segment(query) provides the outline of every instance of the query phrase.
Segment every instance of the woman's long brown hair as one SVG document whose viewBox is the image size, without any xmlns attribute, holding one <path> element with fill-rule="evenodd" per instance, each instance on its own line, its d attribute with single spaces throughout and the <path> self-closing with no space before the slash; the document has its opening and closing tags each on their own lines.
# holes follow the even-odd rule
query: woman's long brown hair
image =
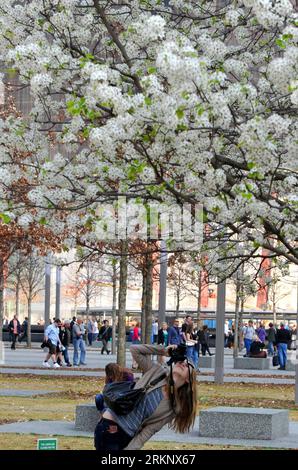
<svg viewBox="0 0 298 470">
<path fill-rule="evenodd" d="M 115 363 L 110 363 L 105 366 L 106 379 L 106 383 L 113 382 L 120 382 L 125 380 L 125 375 L 129 374 L 131 373 L 129 369 L 124 368 Z"/>
<path fill-rule="evenodd" d="M 186 383 L 177 389 L 174 385 L 174 404 L 175 402 L 174 408 L 175 416 L 170 426 L 173 429 L 177 432 L 183 433 L 188 432 L 193 427 L 196 415 L 197 401 L 196 373 L 196 371 L 194 368 L 190 373 L 190 383 Z M 170 396 L 170 384 L 168 384 L 168 392 Z"/>
</svg>

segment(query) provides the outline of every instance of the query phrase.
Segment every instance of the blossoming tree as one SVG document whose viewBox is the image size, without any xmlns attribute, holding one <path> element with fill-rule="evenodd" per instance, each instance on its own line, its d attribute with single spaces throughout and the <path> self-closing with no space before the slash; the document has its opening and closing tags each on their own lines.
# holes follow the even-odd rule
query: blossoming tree
<svg viewBox="0 0 298 470">
<path fill-rule="evenodd" d="M 0 187 L 24 174 L 29 182 L 28 200 L 14 208 L 5 198 L 1 198 L 1 212 L 12 219 L 22 212 L 20 221 L 28 225 L 28 217 L 34 218 L 58 234 L 63 232 L 66 224 L 70 233 L 82 225 L 91 228 L 85 236 L 96 238 L 92 228 L 96 222 L 96 206 L 124 194 L 130 198 L 182 203 L 203 203 L 205 220 L 214 228 L 203 247 L 215 249 L 209 261 L 215 265 L 220 258 L 230 259 L 230 272 L 236 270 L 241 260 L 260 255 L 259 246 L 266 248 L 275 256 L 281 256 L 290 262 L 298 263 L 297 238 L 297 171 L 298 131 L 297 116 L 298 94 L 297 67 L 298 18 L 295 3 L 288 0 L 238 0 L 231 1 L 155 0 L 107 1 L 91 0 L 30 0 L 23 2 L 3 0 L 0 7 L 0 59 L 17 71 L 24 86 L 30 87 L 33 103 L 31 113 L 26 117 L 1 124 Z M 28 151 L 28 158 L 17 166 L 11 157 L 14 148 Z M 56 208 L 66 212 L 64 220 L 49 216 Z M 55 152 L 49 153 L 49 140 L 55 134 Z M 37 209 L 34 216 L 27 213 L 28 204 Z M 75 241 L 68 238 L 65 243 L 71 247 Z"/>
</svg>

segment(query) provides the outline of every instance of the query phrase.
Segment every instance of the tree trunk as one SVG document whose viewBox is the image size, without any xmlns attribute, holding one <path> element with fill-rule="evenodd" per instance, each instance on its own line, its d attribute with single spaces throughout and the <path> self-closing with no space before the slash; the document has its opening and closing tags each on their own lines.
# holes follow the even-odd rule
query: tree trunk
<svg viewBox="0 0 298 470">
<path fill-rule="evenodd" d="M 20 285 L 19 278 L 18 278 L 16 283 L 15 300 L 15 312 L 17 316 L 19 316 L 20 310 Z M 17 275 L 18 277 L 18 274 Z"/>
<path fill-rule="evenodd" d="M 276 303 L 276 287 L 273 283 L 272 288 L 272 302 L 273 320 L 274 325 L 276 328 L 277 322 Z"/>
<path fill-rule="evenodd" d="M 117 298 L 117 268 L 116 264 L 113 264 L 113 271 L 112 284 L 113 288 L 112 309 L 112 354 L 116 354 L 116 318 Z"/>
<path fill-rule="evenodd" d="M 125 324 L 126 316 L 126 309 L 127 287 L 128 264 L 127 253 L 128 249 L 128 245 L 127 241 L 121 241 L 121 249 L 120 270 L 119 291 L 118 314 L 118 339 L 117 358 L 117 362 L 120 366 L 125 367 L 126 363 L 126 322 Z"/>
<path fill-rule="evenodd" d="M 197 305 L 197 325 L 198 329 L 200 329 L 202 328 L 201 311 L 201 291 L 202 287 L 201 276 L 201 271 L 199 274 L 198 286 Z"/>
<path fill-rule="evenodd" d="M 146 287 L 146 297 L 145 310 L 146 322 L 145 343 L 147 344 L 151 344 L 152 326 L 152 310 L 153 288 L 153 257 L 150 253 L 147 257 L 147 264 Z"/>
<path fill-rule="evenodd" d="M 236 292 L 235 313 L 235 322 L 234 343 L 234 350 L 233 354 L 234 358 L 237 358 L 239 353 L 239 337 L 240 339 L 239 332 L 239 315 L 241 296 L 240 298 L 241 288 L 241 283 L 237 272 Z"/>
<path fill-rule="evenodd" d="M 28 348 L 31 348 L 31 327 L 32 309 L 32 299 L 30 295 L 29 294 L 28 301 L 28 316 L 27 333 L 27 344 Z"/>
<path fill-rule="evenodd" d="M 3 336 L 3 327 L 4 309 L 4 263 L 2 259 L 0 257 L 0 343 L 2 342 Z"/>
<path fill-rule="evenodd" d="M 147 279 L 147 270 L 145 267 L 142 271 L 142 297 L 141 318 L 141 339 L 143 344 L 145 344 L 146 340 L 146 299 Z"/>
<path fill-rule="evenodd" d="M 90 309 L 90 288 L 89 281 L 87 281 L 86 294 L 86 315 L 89 315 Z"/>
<path fill-rule="evenodd" d="M 179 316 L 180 304 L 180 292 L 181 292 L 179 288 L 176 291 L 176 314 L 177 318 Z"/>
</svg>

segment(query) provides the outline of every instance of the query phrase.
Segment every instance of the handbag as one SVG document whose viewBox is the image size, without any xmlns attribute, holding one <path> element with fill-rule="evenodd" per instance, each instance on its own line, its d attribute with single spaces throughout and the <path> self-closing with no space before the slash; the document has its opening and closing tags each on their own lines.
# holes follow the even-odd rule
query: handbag
<svg viewBox="0 0 298 470">
<path fill-rule="evenodd" d="M 273 354 L 272 363 L 274 367 L 275 367 L 279 365 L 279 358 L 277 353 L 275 353 Z"/>
<path fill-rule="evenodd" d="M 145 387 L 139 388 L 135 388 L 136 382 L 131 382 L 127 381 L 123 382 L 115 382 L 106 384 L 103 391 L 103 395 L 104 401 L 108 408 L 109 408 L 117 414 L 120 415 L 126 415 L 130 413 L 137 406 L 140 401 L 144 396 L 149 388 L 154 386 L 160 381 L 168 375 L 164 372 L 161 376 L 151 382 Z"/>
</svg>

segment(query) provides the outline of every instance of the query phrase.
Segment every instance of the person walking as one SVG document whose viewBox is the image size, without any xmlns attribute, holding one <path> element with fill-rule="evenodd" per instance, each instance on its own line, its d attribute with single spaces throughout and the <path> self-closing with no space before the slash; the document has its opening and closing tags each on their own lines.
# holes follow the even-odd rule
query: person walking
<svg viewBox="0 0 298 470">
<path fill-rule="evenodd" d="M 87 325 L 87 337 L 89 346 L 92 346 L 92 344 L 94 336 L 94 332 L 95 328 L 93 319 L 90 317 L 89 317 Z"/>
<path fill-rule="evenodd" d="M 69 359 L 69 355 L 68 350 L 70 345 L 71 337 L 70 325 L 70 321 L 66 320 L 64 324 L 60 330 L 60 334 L 59 335 L 61 343 L 64 348 L 63 350 L 62 348 L 62 353 L 67 367 L 71 367 L 72 366 Z"/>
<path fill-rule="evenodd" d="M 193 326 L 193 319 L 191 315 L 187 315 L 184 320 L 184 323 L 182 324 L 181 331 L 182 340 L 183 340 L 185 344 L 186 341 L 186 329 L 187 329 L 189 325 Z"/>
<path fill-rule="evenodd" d="M 100 420 L 96 427 L 94 437 L 94 446 L 99 453 L 103 451 L 136 450 L 141 449 L 150 438 L 164 426 L 168 424 L 176 431 L 187 434 L 193 426 L 195 421 L 197 403 L 196 372 L 192 364 L 186 359 L 171 365 L 169 373 L 160 363 L 152 363 L 151 355 L 160 355 L 169 356 L 169 350 L 177 346 L 170 345 L 166 348 L 161 345 L 138 345 L 130 346 L 131 354 L 144 375 L 136 383 L 135 388 L 149 387 L 142 398 L 131 412 L 126 415 L 119 415 L 109 408 L 104 411 Z"/>
<path fill-rule="evenodd" d="M 103 321 L 103 326 L 100 328 L 99 333 L 99 338 L 102 342 L 102 346 L 101 353 L 103 355 L 105 351 L 108 356 L 110 353 L 110 343 L 112 336 L 112 329 L 110 325 L 109 327 L 109 323 L 108 319 Z"/>
<path fill-rule="evenodd" d="M 141 340 L 141 332 L 138 321 L 133 328 L 132 340 L 132 344 L 140 344 Z M 136 370 L 138 369 L 138 365 L 134 359 L 133 357 L 132 360 L 132 370 Z"/>
<path fill-rule="evenodd" d="M 269 328 L 267 331 L 266 340 L 267 338 L 268 344 L 268 356 L 273 356 L 276 342 L 276 330 L 273 324 L 274 323 L 269 323 Z"/>
<path fill-rule="evenodd" d="M 286 329 L 283 323 L 281 323 L 279 328 L 276 333 L 276 340 L 278 352 L 279 361 L 280 367 L 277 369 L 281 370 L 285 370 L 286 369 L 287 357 L 287 350 L 288 344 L 291 340 L 291 336 L 290 331 Z"/>
<path fill-rule="evenodd" d="M 249 319 L 248 326 L 245 326 L 243 329 L 244 342 L 246 350 L 246 355 L 243 357 L 247 357 L 249 356 L 250 348 L 253 338 L 253 337 L 255 334 L 255 330 L 253 326 L 253 321 Z"/>
<path fill-rule="evenodd" d="M 11 349 L 14 350 L 16 349 L 16 342 L 18 338 L 21 333 L 21 326 L 17 315 L 15 314 L 13 318 L 10 322 L 8 327 L 12 343 L 11 345 Z"/>
<path fill-rule="evenodd" d="M 27 338 L 28 330 L 28 317 L 25 317 L 21 327 L 21 335 L 20 333 L 18 340 L 20 344 L 23 340 L 26 340 L 27 342 L 28 336 Z"/>
<path fill-rule="evenodd" d="M 157 319 L 153 322 L 152 327 L 153 343 L 153 344 L 157 344 L 158 342 L 158 321 Z"/>
<path fill-rule="evenodd" d="M 177 346 L 183 342 L 182 336 L 181 334 L 181 330 L 179 327 L 179 320 L 177 317 L 174 321 L 173 326 L 170 327 L 168 331 L 168 344 L 174 345 L 178 345 Z"/>
<path fill-rule="evenodd" d="M 72 331 L 73 333 L 73 327 L 76 322 L 76 317 L 74 316 L 73 315 L 72 320 L 70 323 L 71 338 L 71 342 L 73 342 L 73 336 Z"/>
<path fill-rule="evenodd" d="M 259 338 L 262 343 L 265 343 L 266 337 L 266 331 L 264 326 L 263 323 L 260 323 L 259 327 L 256 330 L 256 334 L 257 334 Z"/>
<path fill-rule="evenodd" d="M 99 331 L 97 318 L 93 318 L 94 325 L 93 340 L 94 341 L 96 341 L 98 337 Z"/>
<path fill-rule="evenodd" d="M 194 336 L 193 327 L 193 325 L 189 324 L 186 329 L 185 334 L 186 339 L 187 357 L 190 361 L 192 361 L 194 365 L 196 370 L 198 366 L 198 353 L 196 347 L 197 341 Z"/>
<path fill-rule="evenodd" d="M 162 328 L 158 330 L 158 336 L 157 343 L 166 347 L 167 347 L 169 343 L 168 342 L 169 333 L 168 332 L 168 326 L 166 322 L 162 323 Z"/>
<path fill-rule="evenodd" d="M 212 353 L 210 352 L 209 345 L 209 339 L 210 333 L 207 325 L 203 325 L 202 329 L 199 330 L 198 335 L 199 343 L 201 344 L 201 348 L 202 356 L 206 356 L 206 352 L 210 355 L 208 356 L 212 356 Z"/>
<path fill-rule="evenodd" d="M 73 326 L 72 331 L 74 351 L 73 360 L 73 365 L 76 366 L 82 365 L 86 365 L 85 359 L 86 351 L 85 341 L 84 340 L 85 330 L 82 318 L 81 317 L 77 317 L 76 321 Z M 80 351 L 80 360 L 79 357 L 79 349 Z"/>
<path fill-rule="evenodd" d="M 53 368 L 58 368 L 60 367 L 57 361 L 57 352 L 63 349 L 59 335 L 60 331 L 59 327 L 61 326 L 61 319 L 55 319 L 54 322 L 47 327 L 44 334 L 44 342 L 49 349 L 49 351 L 43 363 L 43 366 L 49 368 L 50 366 L 48 362 L 51 357 L 53 364 Z"/>
</svg>

